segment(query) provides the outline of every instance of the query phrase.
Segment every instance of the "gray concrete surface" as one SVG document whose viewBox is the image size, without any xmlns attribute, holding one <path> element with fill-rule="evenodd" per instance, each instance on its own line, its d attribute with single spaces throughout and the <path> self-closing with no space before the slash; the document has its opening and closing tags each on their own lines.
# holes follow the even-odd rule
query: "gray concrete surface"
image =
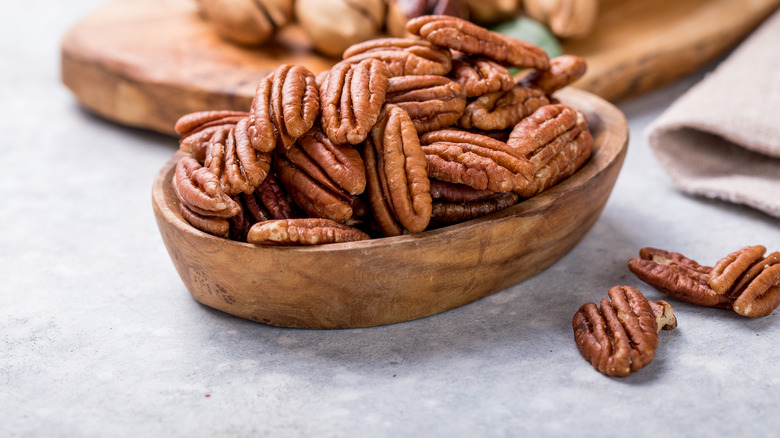
<svg viewBox="0 0 780 438">
<path fill-rule="evenodd" d="M 4 26 L 0 27 L 0 164 L 0 436 L 275 436 L 361 437 L 372 436 L 774 436 L 780 425 L 780 312 L 758 320 L 674 301 L 680 328 L 662 334 L 654 363 L 626 379 L 610 379 L 598 373 L 580 356 L 573 341 L 570 320 L 580 304 L 604 297 L 608 288 L 619 283 L 638 287 L 654 300 L 663 298 L 628 272 L 625 262 L 645 245 L 677 250 L 706 263 L 750 243 L 780 249 L 778 220 L 744 207 L 688 196 L 677 191 L 644 142 L 643 129 L 704 72 L 621 106 L 630 121 L 631 140 L 626 163 L 603 215 L 586 238 L 563 259 L 538 276 L 478 302 L 426 319 L 383 327 L 342 331 L 313 331 L 276 328 L 245 321 L 202 306 L 191 299 L 170 262 L 154 222 L 150 200 L 152 177 L 176 149 L 175 139 L 114 125 L 85 112 L 59 80 L 59 38 L 76 20 L 102 3 L 96 0 L 72 1 L 3 1 Z"/>
</svg>

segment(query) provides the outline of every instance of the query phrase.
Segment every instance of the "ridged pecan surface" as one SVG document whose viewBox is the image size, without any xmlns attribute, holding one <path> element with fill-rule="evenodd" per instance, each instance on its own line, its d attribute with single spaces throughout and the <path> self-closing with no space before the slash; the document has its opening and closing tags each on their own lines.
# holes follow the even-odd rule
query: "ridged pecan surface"
<svg viewBox="0 0 780 438">
<path fill-rule="evenodd" d="M 255 224 L 250 229 L 247 235 L 247 241 L 250 243 L 268 245 L 315 245 L 356 241 L 368 239 L 368 235 L 357 229 L 328 219 L 318 218 L 300 218 L 296 219 L 287 219 L 273 220 Z"/>
<path fill-rule="evenodd" d="M 248 125 L 248 119 L 244 118 L 232 129 L 228 132 L 220 131 L 213 136 L 208 147 L 204 165 L 215 175 L 220 179 L 224 192 L 233 197 L 239 193 L 252 193 L 265 178 L 270 168 L 271 156 L 269 152 L 260 152 L 252 147 L 247 131 Z"/>
<path fill-rule="evenodd" d="M 504 193 L 494 194 L 489 198 L 476 201 L 466 202 L 434 202 L 432 212 L 432 220 L 441 223 L 447 224 L 461 222 L 485 216 L 502 210 L 516 204 L 520 196 L 513 192 L 506 192 Z"/>
<path fill-rule="evenodd" d="M 520 84 L 525 87 L 535 87 L 544 91 L 548 96 L 574 82 L 585 74 L 586 70 L 586 63 L 584 59 L 578 56 L 572 55 L 561 55 L 551 59 L 549 69 L 543 70 L 532 70 L 520 80 Z"/>
<path fill-rule="evenodd" d="M 410 116 L 416 128 L 419 133 L 435 130 L 450 126 L 460 118 L 466 105 L 466 98 L 459 84 L 443 76 L 429 75 L 421 75 L 417 76 L 401 76 L 389 78 L 386 100 L 386 104 L 393 104 L 405 110 Z"/>
<path fill-rule="evenodd" d="M 402 38 L 381 38 L 360 43 L 352 46 L 345 51 L 343 55 L 344 62 L 353 64 L 358 63 L 366 59 L 376 59 L 382 61 L 387 67 L 389 76 L 420 75 L 446 75 L 452 67 L 452 55 L 449 50 L 439 47 L 427 41 Z"/>
<path fill-rule="evenodd" d="M 187 114 L 178 119 L 174 127 L 175 131 L 181 136 L 179 141 L 180 149 L 184 152 L 192 154 L 194 158 L 200 162 L 204 161 L 206 153 L 206 149 L 213 135 L 220 131 L 228 132 L 242 119 L 247 117 L 249 113 L 243 112 L 222 110 L 224 111 L 204 111 Z"/>
<path fill-rule="evenodd" d="M 467 105 L 462 116 L 458 122 L 459 126 L 466 129 L 495 130 L 500 130 L 511 128 L 516 124 L 539 108 L 550 103 L 546 95 L 539 89 L 522 87 L 518 85 L 506 91 L 500 91 L 480 96 Z"/>
<path fill-rule="evenodd" d="M 488 59 L 480 57 L 464 55 L 452 60 L 452 69 L 448 76 L 461 85 L 467 98 L 479 97 L 486 94 L 510 90 L 514 85 L 514 80 L 510 72 L 504 67 Z"/>
<path fill-rule="evenodd" d="M 224 237 L 228 236 L 229 224 L 226 219 L 236 215 L 240 212 L 240 206 L 229 196 L 225 193 L 218 178 L 208 169 L 201 166 L 194 158 L 184 157 L 177 162 L 172 181 L 173 188 L 180 202 L 180 208 L 185 219 L 199 229 L 208 233 Z"/>
</svg>

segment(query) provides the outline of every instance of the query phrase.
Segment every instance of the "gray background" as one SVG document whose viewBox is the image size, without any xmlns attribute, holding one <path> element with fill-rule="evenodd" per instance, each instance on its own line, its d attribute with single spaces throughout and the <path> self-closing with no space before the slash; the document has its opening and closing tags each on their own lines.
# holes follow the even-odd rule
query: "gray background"
<svg viewBox="0 0 780 438">
<path fill-rule="evenodd" d="M 478 302 L 425 319 L 383 327 L 341 331 L 314 331 L 276 328 L 245 321 L 199 305 L 188 294 L 168 258 L 152 214 L 149 189 L 156 172 L 176 150 L 176 139 L 115 125 L 86 113 L 59 80 L 59 41 L 65 31 L 103 1 L 4 0 L 0 42 L 0 170 L 0 436 L 512 436 L 569 435 L 596 436 L 771 436 L 779 429 L 780 325 L 777 311 L 765 318 L 747 319 L 728 311 L 701 308 L 672 300 L 680 322 L 678 330 L 662 333 L 654 362 L 625 380 L 601 376 L 578 353 L 572 337 L 570 319 L 582 303 L 600 299 L 616 283 L 637 286 L 653 299 L 665 298 L 630 274 L 625 263 L 645 245 L 679 251 L 706 264 L 747 244 L 761 244 L 780 251 L 778 220 L 747 208 L 680 194 L 647 147 L 642 131 L 680 94 L 702 77 L 707 69 L 659 91 L 620 105 L 630 122 L 631 140 L 626 163 L 603 215 L 585 239 L 563 259 L 538 276 Z"/>
</svg>

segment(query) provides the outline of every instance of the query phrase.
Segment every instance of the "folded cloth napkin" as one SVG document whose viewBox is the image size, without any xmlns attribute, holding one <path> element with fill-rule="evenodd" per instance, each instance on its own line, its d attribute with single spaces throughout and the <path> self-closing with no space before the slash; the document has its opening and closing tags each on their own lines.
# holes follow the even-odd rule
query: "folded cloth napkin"
<svg viewBox="0 0 780 438">
<path fill-rule="evenodd" d="M 656 120 L 647 128 L 648 143 L 673 180 L 682 190 L 690 193 L 747 205 L 780 218 L 780 9 L 770 17 L 710 74 L 676 101 Z"/>
</svg>

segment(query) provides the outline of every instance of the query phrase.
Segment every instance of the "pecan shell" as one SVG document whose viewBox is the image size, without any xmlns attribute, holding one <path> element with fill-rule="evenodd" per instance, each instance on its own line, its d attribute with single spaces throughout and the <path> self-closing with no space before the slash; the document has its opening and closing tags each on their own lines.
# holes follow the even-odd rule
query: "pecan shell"
<svg viewBox="0 0 780 438">
<path fill-rule="evenodd" d="M 417 35 L 434 44 L 469 54 L 483 56 L 502 64 L 522 68 L 548 69 L 549 58 L 544 50 L 532 44 L 490 31 L 460 18 L 438 15 L 429 15 L 412 19 L 407 24 L 407 30 L 411 33 Z"/>
<path fill-rule="evenodd" d="M 346 50 L 343 55 L 344 62 L 353 64 L 361 62 L 366 59 L 377 59 L 383 62 L 387 67 L 389 76 L 420 75 L 446 75 L 452 68 L 452 55 L 450 51 L 436 46 L 428 41 L 403 38 L 381 38 L 363 42 L 352 46 Z"/>
<path fill-rule="evenodd" d="M 528 160 L 518 154 L 505 143 L 489 137 L 464 131 L 450 130 L 440 130 L 423 134 L 420 138 L 427 162 L 427 169 L 430 177 L 443 181 L 467 185 L 478 190 L 489 190 L 495 192 L 507 192 L 527 186 L 533 174 L 533 170 Z"/>
<path fill-rule="evenodd" d="M 478 97 L 487 94 L 502 91 L 507 91 L 514 86 L 514 80 L 510 72 L 504 67 L 494 62 L 484 58 L 471 56 L 461 56 L 452 60 L 452 69 L 449 76 L 461 86 L 467 98 Z"/>
<path fill-rule="evenodd" d="M 179 141 L 180 148 L 183 152 L 190 153 L 194 158 L 200 162 L 205 161 L 206 149 L 210 140 L 214 134 L 220 131 L 227 132 L 234 127 L 241 119 L 246 118 L 249 114 L 245 112 L 231 111 L 206 111 L 191 113 L 183 116 L 177 120 L 174 129 L 181 137 Z"/>
<path fill-rule="evenodd" d="M 584 59 L 578 56 L 572 55 L 561 55 L 550 60 L 549 70 L 532 70 L 522 78 L 520 80 L 520 84 L 525 87 L 534 87 L 543 90 L 548 96 L 581 78 L 585 73 L 587 69 L 586 63 Z"/>
<path fill-rule="evenodd" d="M 450 126 L 460 118 L 466 105 L 466 99 L 459 84 L 443 76 L 426 75 L 404 76 L 393 77 L 389 79 L 385 104 L 393 104 L 405 110 L 410 116 L 418 133 L 435 130 Z"/>
<path fill-rule="evenodd" d="M 228 132 L 220 131 L 214 134 L 208 147 L 204 165 L 210 169 L 220 180 L 224 191 L 231 196 L 241 193 L 252 193 L 266 177 L 270 169 L 271 155 L 267 152 L 260 152 L 252 147 L 247 131 L 248 127 L 248 118 L 243 118 L 235 127 Z"/>
<path fill-rule="evenodd" d="M 321 97 L 322 125 L 324 131 L 333 143 L 340 144 L 350 143 L 355 144 L 362 142 L 376 122 L 378 118 L 385 100 L 388 83 L 388 72 L 383 62 L 370 58 L 355 64 L 340 62 L 332 68 L 327 80 L 324 84 L 324 89 Z"/>
<path fill-rule="evenodd" d="M 459 126 L 466 129 L 495 130 L 501 130 L 513 127 L 524 118 L 531 114 L 539 108 L 549 104 L 549 98 L 539 89 L 522 87 L 518 85 L 513 87 L 507 91 L 501 91 L 480 96 L 467 105 L 462 116 L 458 122 Z"/>
<path fill-rule="evenodd" d="M 608 291 L 609 299 L 601 299 L 599 306 L 592 302 L 584 304 L 575 314 L 572 323 L 576 344 L 583 357 L 591 363 L 599 372 L 612 377 L 624 377 L 643 368 L 653 360 L 658 343 L 658 323 L 654 309 L 640 291 L 628 286 L 615 286 Z M 670 308 L 667 303 L 656 303 L 661 309 Z M 670 323 L 664 322 L 664 326 L 671 327 Z"/>
<path fill-rule="evenodd" d="M 377 171 L 385 199 L 394 216 L 402 227 L 412 233 L 424 231 L 430 220 L 432 205 L 432 199 L 430 195 L 430 184 L 426 170 L 426 162 L 414 124 L 406 111 L 395 105 L 387 105 L 380 120 L 371 131 L 371 144 L 365 147 L 375 147 Z"/>
<path fill-rule="evenodd" d="M 262 245 L 315 245 L 356 241 L 369 239 L 368 235 L 357 229 L 328 219 L 318 218 L 305 218 L 301 219 L 285 219 L 273 220 L 255 224 L 250 229 L 247 235 L 247 242 Z"/>
<path fill-rule="evenodd" d="M 338 222 L 343 222 L 352 217 L 352 210 L 348 196 L 344 193 L 330 190 L 324 187 L 304 171 L 293 164 L 283 155 L 277 155 L 273 162 L 275 171 L 280 183 L 284 186 L 296 205 L 306 212 L 311 217 L 328 219 Z"/>
</svg>

